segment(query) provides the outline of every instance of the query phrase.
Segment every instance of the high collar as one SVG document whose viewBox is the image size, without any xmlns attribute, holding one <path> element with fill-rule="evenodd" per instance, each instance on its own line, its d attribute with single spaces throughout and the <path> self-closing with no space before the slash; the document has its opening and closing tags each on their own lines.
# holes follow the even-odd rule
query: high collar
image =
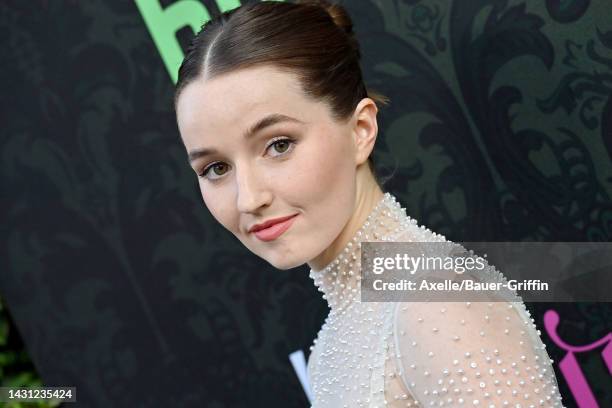
<svg viewBox="0 0 612 408">
<path fill-rule="evenodd" d="M 332 314 L 342 311 L 351 304 L 355 302 L 360 302 L 361 258 L 361 242 L 369 242 L 390 241 L 395 236 L 408 228 L 410 224 L 417 224 L 416 220 L 408 216 L 395 197 L 387 192 L 371 211 L 366 220 L 352 238 L 332 261 L 320 270 L 310 269 L 310 275 L 319 291 L 323 292 L 323 296 L 327 301 Z"/>
</svg>

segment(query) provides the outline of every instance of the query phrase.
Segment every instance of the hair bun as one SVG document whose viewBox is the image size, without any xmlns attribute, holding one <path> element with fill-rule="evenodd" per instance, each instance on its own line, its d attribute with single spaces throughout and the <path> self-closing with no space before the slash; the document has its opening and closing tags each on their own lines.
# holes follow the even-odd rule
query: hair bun
<svg viewBox="0 0 612 408">
<path fill-rule="evenodd" d="M 330 16 L 335 24 L 339 27 L 343 29 L 345 33 L 349 34 L 353 34 L 353 24 L 349 14 L 343 6 L 339 4 L 333 4 L 326 0 L 299 0 L 295 3 L 299 4 L 317 6 L 323 8 Z"/>
</svg>

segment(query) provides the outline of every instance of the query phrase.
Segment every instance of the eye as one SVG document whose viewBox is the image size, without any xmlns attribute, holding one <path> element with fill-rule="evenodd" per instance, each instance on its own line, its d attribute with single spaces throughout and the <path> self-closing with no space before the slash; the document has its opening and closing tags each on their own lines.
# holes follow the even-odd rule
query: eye
<svg viewBox="0 0 612 408">
<path fill-rule="evenodd" d="M 293 147 L 295 143 L 291 138 L 285 137 L 277 138 L 271 141 L 266 148 L 266 151 L 272 147 L 274 147 L 274 149 L 278 154 L 278 156 L 286 154 L 289 149 Z"/>
<path fill-rule="evenodd" d="M 229 166 L 226 163 L 217 161 L 212 163 L 205 167 L 203 171 L 198 176 L 198 177 L 207 179 L 211 181 L 215 181 L 223 177 Z M 273 139 L 267 146 L 265 150 L 266 152 L 273 147 L 277 154 L 271 157 L 277 157 L 285 155 L 292 150 L 296 143 L 294 140 L 288 137 L 281 137 Z"/>
<path fill-rule="evenodd" d="M 222 162 L 213 162 L 204 169 L 198 176 L 202 178 L 207 178 L 211 180 L 215 180 L 221 177 L 227 170 L 227 165 Z M 210 177 L 208 173 L 212 173 L 220 177 Z"/>
</svg>

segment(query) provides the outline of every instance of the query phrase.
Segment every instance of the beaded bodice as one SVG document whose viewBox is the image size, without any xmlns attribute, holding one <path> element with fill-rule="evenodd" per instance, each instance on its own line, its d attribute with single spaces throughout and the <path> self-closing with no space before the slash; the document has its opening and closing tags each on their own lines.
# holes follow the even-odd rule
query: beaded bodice
<svg viewBox="0 0 612 408">
<path fill-rule="evenodd" d="M 552 365 L 534 323 L 522 302 L 499 301 L 485 304 L 481 302 L 360 302 L 360 251 L 362 242 L 425 242 L 446 241 L 445 237 L 428 230 L 409 217 L 393 195 L 385 193 L 362 226 L 334 260 L 321 270 L 311 270 L 310 275 L 331 309 L 311 348 L 308 364 L 308 376 L 313 395 L 313 407 L 414 407 L 418 406 L 559 407 L 561 402 Z"/>
<path fill-rule="evenodd" d="M 356 299 L 360 299 L 360 252 L 361 242 L 384 241 L 389 241 L 396 235 L 406 230 L 410 224 L 416 225 L 416 221 L 407 216 L 405 211 L 390 193 L 386 193 L 373 209 L 362 226 L 347 244 L 339 255 L 323 269 L 318 271 L 311 269 L 310 276 L 319 290 L 323 293 L 323 298 L 327 300 L 332 315 L 340 312 Z"/>
</svg>

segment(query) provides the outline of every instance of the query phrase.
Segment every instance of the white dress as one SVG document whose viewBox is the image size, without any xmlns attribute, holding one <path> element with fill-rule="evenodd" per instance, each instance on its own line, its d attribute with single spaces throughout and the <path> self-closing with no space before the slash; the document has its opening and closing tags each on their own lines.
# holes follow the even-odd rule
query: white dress
<svg viewBox="0 0 612 408">
<path fill-rule="evenodd" d="M 551 362 L 532 319 L 522 301 L 468 302 L 360 302 L 360 242 L 365 241 L 425 242 L 446 241 L 444 237 L 425 228 L 409 217 L 392 194 L 386 192 L 364 224 L 335 260 L 319 271 L 311 269 L 310 276 L 329 304 L 330 312 L 314 341 L 308 363 L 308 377 L 312 392 L 314 408 L 343 407 L 563 407 Z"/>
</svg>

